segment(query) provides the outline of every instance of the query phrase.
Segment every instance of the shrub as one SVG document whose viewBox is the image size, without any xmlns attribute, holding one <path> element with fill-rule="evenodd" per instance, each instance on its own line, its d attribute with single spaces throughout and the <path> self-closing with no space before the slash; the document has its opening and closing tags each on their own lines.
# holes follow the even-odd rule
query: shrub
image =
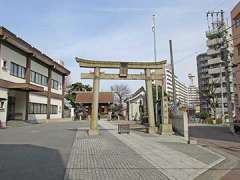
<svg viewBox="0 0 240 180">
<path fill-rule="evenodd" d="M 204 120 L 205 120 L 209 117 L 209 113 L 205 111 L 204 111 L 200 113 L 200 118 Z"/>
</svg>

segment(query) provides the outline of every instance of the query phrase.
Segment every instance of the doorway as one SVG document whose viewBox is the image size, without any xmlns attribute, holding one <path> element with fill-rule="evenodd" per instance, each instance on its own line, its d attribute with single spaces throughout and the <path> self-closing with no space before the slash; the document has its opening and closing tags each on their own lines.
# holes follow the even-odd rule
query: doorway
<svg viewBox="0 0 240 180">
<path fill-rule="evenodd" d="M 16 97 L 10 96 L 8 97 L 8 101 L 7 116 L 7 121 L 12 120 L 15 118 L 15 109 L 16 101 Z"/>
</svg>

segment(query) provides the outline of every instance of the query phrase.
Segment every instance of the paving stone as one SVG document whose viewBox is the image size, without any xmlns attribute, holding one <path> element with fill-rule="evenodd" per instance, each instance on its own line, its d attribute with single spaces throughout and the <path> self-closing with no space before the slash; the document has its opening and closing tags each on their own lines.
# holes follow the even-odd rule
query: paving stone
<svg viewBox="0 0 240 180">
<path fill-rule="evenodd" d="M 150 163 L 115 137 L 110 134 L 109 132 L 104 130 L 100 134 L 99 136 L 88 136 L 86 131 L 77 131 L 75 141 L 73 145 L 66 172 L 65 176 L 65 180 L 78 180 L 82 179 L 87 180 L 89 179 L 94 180 L 128 180 L 126 179 L 133 180 L 145 179 L 148 180 L 167 180 L 168 178 Z"/>
</svg>

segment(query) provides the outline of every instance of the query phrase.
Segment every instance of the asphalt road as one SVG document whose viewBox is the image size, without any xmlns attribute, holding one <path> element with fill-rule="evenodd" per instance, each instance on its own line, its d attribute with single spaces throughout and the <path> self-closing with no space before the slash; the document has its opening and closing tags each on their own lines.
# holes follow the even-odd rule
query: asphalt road
<svg viewBox="0 0 240 180">
<path fill-rule="evenodd" d="M 72 145 L 75 135 L 75 129 L 80 126 L 79 122 L 56 122 L 52 123 L 23 127 L 20 127 L 4 129 L 0 130 L 0 179 L 9 180 L 55 180 L 60 180 L 64 178 L 65 170 L 67 164 L 68 158 L 70 154 Z"/>
<path fill-rule="evenodd" d="M 203 144 L 216 151 L 217 151 L 226 157 L 226 160 L 222 163 L 220 164 L 211 171 L 207 172 L 205 178 L 208 177 L 212 176 L 213 178 L 218 179 L 215 177 L 220 177 L 224 175 L 223 177 L 219 179 L 226 180 L 239 180 L 240 178 L 240 137 L 239 135 L 235 136 L 230 132 L 228 127 L 220 126 L 202 126 L 198 125 L 200 126 L 191 126 L 190 129 L 190 136 L 193 138 L 197 139 L 197 140 L 199 144 Z M 203 178 L 204 180 L 204 176 L 202 176 Z"/>
</svg>

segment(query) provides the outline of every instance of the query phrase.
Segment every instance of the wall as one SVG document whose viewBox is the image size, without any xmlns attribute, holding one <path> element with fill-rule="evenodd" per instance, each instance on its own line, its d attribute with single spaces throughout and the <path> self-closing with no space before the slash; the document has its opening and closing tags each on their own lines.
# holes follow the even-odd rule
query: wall
<svg viewBox="0 0 240 180">
<path fill-rule="evenodd" d="M 4 126 L 6 126 L 7 111 L 7 107 L 8 101 L 6 101 L 8 100 L 4 101 L 4 105 L 3 109 L 0 110 L 0 119 Z M 4 88 L 0 88 L 0 98 L 3 98 L 8 99 L 8 90 Z"/>
<path fill-rule="evenodd" d="M 49 104 L 53 105 L 57 105 L 58 107 L 58 114 L 52 114 L 50 115 L 50 119 L 59 118 L 63 117 L 62 116 L 62 100 L 58 99 L 51 98 L 51 103 Z"/>
<path fill-rule="evenodd" d="M 186 141 L 189 141 L 188 123 L 188 121 L 187 112 L 183 111 L 178 111 L 174 113 L 173 112 L 172 123 L 172 124 L 174 131 L 184 137 Z"/>
<path fill-rule="evenodd" d="M 47 97 L 37 95 L 33 94 L 30 93 L 29 96 L 29 102 L 36 103 L 47 104 Z M 29 120 L 38 120 L 47 119 L 47 114 L 29 114 L 28 117 Z"/>
<path fill-rule="evenodd" d="M 233 41 L 234 49 L 234 53 L 233 60 L 234 64 L 236 64 L 240 63 L 240 55 L 238 51 L 238 46 L 240 46 L 240 38 L 239 40 L 238 36 L 240 33 L 240 27 L 234 26 L 233 25 L 232 31 Z M 238 64 L 238 66 L 234 68 L 234 80 L 236 84 L 236 89 L 235 87 L 236 95 L 237 95 L 235 100 L 236 102 L 235 104 L 237 107 L 238 110 L 240 107 L 240 67 Z M 240 14 L 240 1 L 234 8 L 231 13 L 232 24 L 234 24 L 236 23 L 236 19 Z"/>
<path fill-rule="evenodd" d="M 3 60 L 7 61 L 7 70 L 0 69 L 0 75 L 1 79 L 13 82 L 20 83 L 24 83 L 25 81 L 25 79 L 20 78 L 10 75 L 10 63 L 13 62 L 24 67 L 26 67 L 26 57 L 15 51 L 11 49 L 6 46 L 1 44 L 1 64 Z"/>
</svg>

